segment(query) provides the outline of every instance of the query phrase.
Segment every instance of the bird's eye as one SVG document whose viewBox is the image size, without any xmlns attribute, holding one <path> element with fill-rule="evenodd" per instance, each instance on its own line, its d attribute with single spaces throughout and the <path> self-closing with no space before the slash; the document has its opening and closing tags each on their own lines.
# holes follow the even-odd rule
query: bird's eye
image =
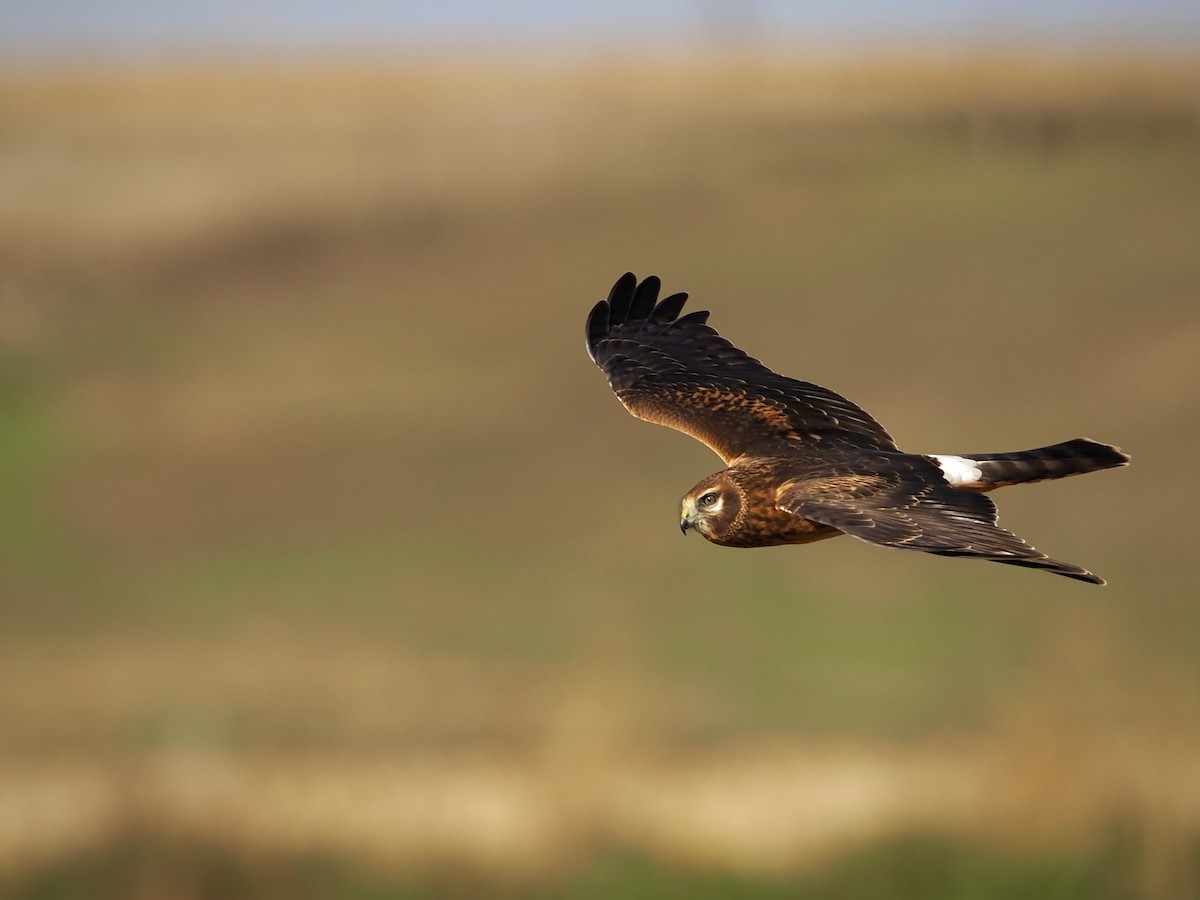
<svg viewBox="0 0 1200 900">
<path fill-rule="evenodd" d="M 705 508 L 713 506 L 716 502 L 719 496 L 717 492 L 713 492 L 709 491 L 701 496 L 698 501 L 698 505 Z"/>
</svg>

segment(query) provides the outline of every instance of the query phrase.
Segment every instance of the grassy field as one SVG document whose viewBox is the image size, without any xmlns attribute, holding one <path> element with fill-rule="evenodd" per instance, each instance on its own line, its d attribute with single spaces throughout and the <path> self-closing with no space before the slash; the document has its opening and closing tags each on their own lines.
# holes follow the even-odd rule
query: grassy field
<svg viewBox="0 0 1200 900">
<path fill-rule="evenodd" d="M 209 65 L 3 72 L 0 85 L 0 888 L 18 897 L 570 896 L 1181 897 L 1200 890 L 1200 608 L 1190 573 L 1200 479 L 1188 456 L 1200 435 L 1200 68 L 1108 58 L 792 62 L 678 59 L 649 62 Z M 1090 567 L 1111 581 L 1103 590 L 1015 568 L 887 552 L 850 540 L 740 553 L 677 537 L 678 497 L 720 462 L 700 444 L 629 418 L 582 351 L 585 312 L 627 268 L 690 293 L 724 334 L 778 370 L 833 387 L 871 410 L 907 449 L 922 452 L 1014 450 L 1084 435 L 1122 445 L 1135 459 L 1129 469 L 1002 493 L 1001 522 L 1050 554 Z"/>
</svg>

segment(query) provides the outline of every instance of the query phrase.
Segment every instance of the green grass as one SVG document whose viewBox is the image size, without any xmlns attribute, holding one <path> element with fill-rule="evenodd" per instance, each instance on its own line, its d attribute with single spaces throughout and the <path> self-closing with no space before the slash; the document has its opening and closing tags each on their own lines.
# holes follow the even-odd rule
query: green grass
<svg viewBox="0 0 1200 900">
<path fill-rule="evenodd" d="M 48 493 L 65 457 L 60 424 L 56 420 L 51 387 L 38 360 L 15 354 L 0 361 L 0 466 L 6 475 L 0 482 L 0 556 L 16 565 L 36 564 L 36 558 L 50 553 L 62 535 L 54 526 L 48 507 Z"/>
<path fill-rule="evenodd" d="M 929 898 L 933 900 L 1009 900 L 1034 896 L 1051 900 L 1115 900 L 1134 896 L 1126 885 L 1130 874 L 1121 870 L 1125 861 L 1118 852 L 1085 856 L 1000 853 L 944 839 L 921 836 L 891 841 L 841 860 L 820 875 L 785 878 L 755 877 L 670 870 L 635 857 L 612 857 L 560 888 L 545 892 L 545 897 L 578 898 L 626 897 L 642 900 L 666 898 L 721 898 L 821 900 L 849 900 L 853 898 Z"/>
<path fill-rule="evenodd" d="M 818 875 L 755 876 L 668 866 L 632 853 L 609 853 L 568 873 L 534 879 L 459 869 L 403 877 L 384 869 L 356 868 L 332 858 L 252 857 L 216 848 L 160 840 L 133 841 L 79 856 L 9 884 L 11 900 L 105 900 L 150 892 L 162 897 L 179 896 L 233 900 L 245 898 L 342 898 L 346 900 L 422 900 L 436 898 L 539 898 L 565 900 L 704 898 L 739 900 L 847 900 L 868 897 L 878 900 L 1013 900 L 1032 896 L 1049 900 L 1130 900 L 1137 896 L 1138 872 L 1130 870 L 1127 841 L 1118 836 L 1095 853 L 1058 853 L 1000 852 L 937 837 L 915 836 L 894 840 L 843 858 Z"/>
</svg>

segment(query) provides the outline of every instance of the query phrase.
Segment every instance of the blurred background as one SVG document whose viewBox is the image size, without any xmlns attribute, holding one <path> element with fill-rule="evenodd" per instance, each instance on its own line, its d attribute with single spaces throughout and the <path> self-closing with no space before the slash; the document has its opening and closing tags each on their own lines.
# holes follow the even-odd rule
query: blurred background
<svg viewBox="0 0 1200 900">
<path fill-rule="evenodd" d="M 117 3 L 8 7 L 0 33 L 0 894 L 20 898 L 588 897 L 1179 898 L 1200 895 L 1200 612 L 1193 572 L 1200 480 L 1190 456 L 1200 435 L 1200 10 L 1192 3 L 785 4 L 747 0 L 556 6 L 521 3 Z M 779 371 L 826 385 L 863 404 L 913 452 L 1012 451 L 1084 435 L 1123 446 L 1132 468 L 1003 492 L 1000 521 L 1045 551 L 1105 575 L 1106 589 L 1017 568 L 877 550 L 851 540 L 737 553 L 677 535 L 678 498 L 720 461 L 696 441 L 630 418 L 583 352 L 584 316 L 622 271 L 662 275 L 666 291 L 687 290 L 726 336 Z"/>
</svg>

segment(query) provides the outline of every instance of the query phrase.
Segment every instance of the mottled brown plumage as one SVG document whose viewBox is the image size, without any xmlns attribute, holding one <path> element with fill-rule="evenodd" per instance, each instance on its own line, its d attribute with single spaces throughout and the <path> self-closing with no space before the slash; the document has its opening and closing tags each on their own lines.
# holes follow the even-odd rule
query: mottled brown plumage
<svg viewBox="0 0 1200 900">
<path fill-rule="evenodd" d="M 1085 569 L 1048 557 L 996 524 L 996 507 L 984 493 L 1002 486 L 1060 477 L 1128 464 L 1129 457 L 1115 447 L 1080 438 L 1026 452 L 927 456 L 900 452 L 890 435 L 865 411 L 829 389 L 777 374 L 732 345 L 707 324 L 707 311 L 680 315 L 688 295 L 680 293 L 659 300 L 660 280 L 652 275 L 640 283 L 627 272 L 592 310 L 586 325 L 587 350 L 622 403 L 638 418 L 675 428 L 702 441 L 720 456 L 728 467 L 700 481 L 683 499 L 681 529 L 694 528 L 712 542 L 726 546 L 751 547 L 808 542 L 845 533 L 875 544 L 1031 567 L 1097 584 L 1105 582 Z"/>
</svg>

